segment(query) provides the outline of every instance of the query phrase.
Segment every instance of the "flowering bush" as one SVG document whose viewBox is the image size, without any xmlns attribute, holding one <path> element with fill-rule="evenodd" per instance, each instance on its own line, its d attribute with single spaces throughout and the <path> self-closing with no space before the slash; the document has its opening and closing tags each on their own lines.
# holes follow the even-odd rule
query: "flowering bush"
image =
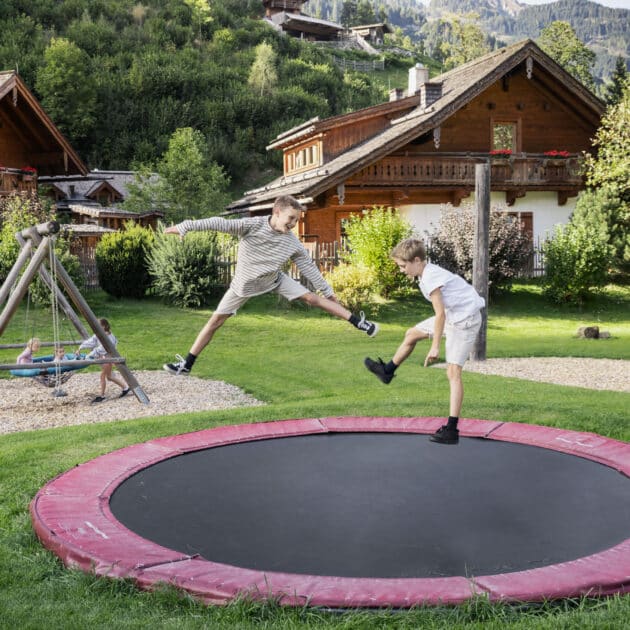
<svg viewBox="0 0 630 630">
<path fill-rule="evenodd" d="M 571 154 L 567 151 L 551 150 L 550 151 L 546 151 L 544 152 L 544 156 L 554 158 L 568 158 Z"/>
<path fill-rule="evenodd" d="M 493 156 L 504 157 L 508 157 L 512 155 L 512 150 L 510 149 L 494 149 L 490 151 L 490 155 Z"/>
</svg>

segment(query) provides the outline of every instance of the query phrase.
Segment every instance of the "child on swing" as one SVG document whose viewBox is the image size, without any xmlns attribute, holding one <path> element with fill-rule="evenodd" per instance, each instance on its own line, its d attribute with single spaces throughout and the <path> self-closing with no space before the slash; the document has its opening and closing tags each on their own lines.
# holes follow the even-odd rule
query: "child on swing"
<svg viewBox="0 0 630 630">
<path fill-rule="evenodd" d="M 232 220 L 216 217 L 194 221 L 188 220 L 166 229 L 165 233 L 178 235 L 183 238 L 187 232 L 209 230 L 220 231 L 240 237 L 235 275 L 230 286 L 211 317 L 199 333 L 186 358 L 176 354 L 176 361 L 162 366 L 165 370 L 174 375 L 185 375 L 189 374 L 197 357 L 209 343 L 218 329 L 252 297 L 273 291 L 290 300 L 298 299 L 346 321 L 370 337 L 374 337 L 378 331 L 378 324 L 368 321 L 363 314 L 353 314 L 338 302 L 330 285 L 325 280 L 293 230 L 305 208 L 293 197 L 286 195 L 277 198 L 273 206 L 271 216 L 258 216 Z M 280 270 L 289 260 L 293 261 L 301 272 L 322 295 L 313 292 Z"/>
<path fill-rule="evenodd" d="M 112 374 L 113 368 L 113 364 L 101 363 L 100 386 L 100 395 L 95 397 L 91 402 L 94 403 L 99 403 L 104 401 L 107 381 L 111 381 L 121 388 L 120 398 L 126 396 L 130 390 L 123 381 Z M 95 334 L 80 344 L 77 354 L 83 349 L 91 349 L 87 355 L 85 359 L 102 359 L 108 357 L 107 352 L 101 343 L 97 335 Z M 117 345 L 117 340 L 111 331 L 109 320 L 100 317 L 99 322 L 114 347 Z"/>
<path fill-rule="evenodd" d="M 26 345 L 24 349 L 21 354 L 17 358 L 16 363 L 23 364 L 33 363 L 33 353 L 35 353 L 40 349 L 41 343 L 39 338 L 33 337 L 27 341 Z"/>
</svg>

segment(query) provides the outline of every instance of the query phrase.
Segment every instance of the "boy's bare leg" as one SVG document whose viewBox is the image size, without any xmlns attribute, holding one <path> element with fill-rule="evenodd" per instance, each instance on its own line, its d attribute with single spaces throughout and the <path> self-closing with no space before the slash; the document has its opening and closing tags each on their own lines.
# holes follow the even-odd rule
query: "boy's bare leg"
<svg viewBox="0 0 630 630">
<path fill-rule="evenodd" d="M 462 370 L 462 366 L 449 363 L 447 366 L 447 375 L 450 386 L 450 410 L 449 415 L 452 417 L 459 418 L 463 400 L 464 390 L 463 392 Z"/>
<path fill-rule="evenodd" d="M 414 350 L 417 343 L 420 341 L 429 337 L 429 334 L 414 327 L 406 331 L 403 341 L 396 351 L 392 359 L 393 363 L 398 366 L 408 358 Z"/>
<path fill-rule="evenodd" d="M 338 302 L 333 299 L 325 298 L 315 293 L 309 292 L 298 298 L 311 306 L 319 308 L 330 314 L 345 320 L 349 319 L 352 313 Z"/>
<path fill-rule="evenodd" d="M 214 313 L 199 333 L 192 346 L 189 352 L 197 357 L 209 343 L 213 337 L 215 332 L 219 329 L 232 314 L 224 314 Z"/>
</svg>

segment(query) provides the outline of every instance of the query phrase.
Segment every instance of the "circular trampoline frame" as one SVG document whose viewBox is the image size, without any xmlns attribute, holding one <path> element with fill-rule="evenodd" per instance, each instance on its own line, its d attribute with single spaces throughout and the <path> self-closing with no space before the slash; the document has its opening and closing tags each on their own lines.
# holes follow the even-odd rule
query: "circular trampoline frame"
<svg viewBox="0 0 630 630">
<path fill-rule="evenodd" d="M 121 449 L 82 464 L 58 476 L 41 489 L 30 504 L 30 512 L 36 534 L 45 546 L 59 556 L 66 565 L 104 576 L 133 579 L 140 588 L 150 589 L 161 582 L 171 584 L 208 603 L 222 604 L 243 595 L 255 598 L 274 598 L 286 605 L 310 605 L 336 608 L 373 607 L 405 608 L 420 605 L 459 604 L 477 594 L 485 594 L 492 601 L 535 601 L 584 596 L 600 596 L 630 592 L 630 538 L 602 552 L 570 561 L 529 570 L 493 575 L 435 578 L 356 578 L 293 574 L 245 569 L 218 563 L 165 548 L 138 535 L 121 524 L 110 511 L 109 500 L 118 486 L 139 471 L 167 459 L 198 450 L 258 440 L 330 433 L 380 432 L 430 434 L 443 423 L 443 418 L 327 417 L 229 426 L 153 440 Z M 533 425 L 462 418 L 459 425 L 461 436 L 511 442 L 554 450 L 598 462 L 630 478 L 630 444 L 593 434 Z M 439 445 L 435 448 L 454 448 Z"/>
</svg>

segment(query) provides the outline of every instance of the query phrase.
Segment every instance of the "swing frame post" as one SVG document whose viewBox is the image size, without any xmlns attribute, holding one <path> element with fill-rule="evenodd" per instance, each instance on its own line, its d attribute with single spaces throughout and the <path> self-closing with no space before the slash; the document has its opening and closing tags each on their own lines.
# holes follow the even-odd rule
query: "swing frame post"
<svg viewBox="0 0 630 630">
<path fill-rule="evenodd" d="M 55 286 L 44 263 L 38 269 L 39 275 L 44 283 L 50 290 L 55 292 L 59 303 L 62 309 L 75 328 L 82 339 L 87 339 L 90 335 L 78 317 L 71 305 L 57 286 Z M 29 236 L 29 240 L 25 240 L 22 232 L 15 235 L 16 239 L 23 248 L 31 241 L 37 244 L 42 240 L 39 235 L 39 232 L 30 231 Z"/>
<path fill-rule="evenodd" d="M 30 363 L 0 364 L 0 370 L 33 370 L 38 369 L 44 371 L 56 367 L 87 367 L 91 365 L 113 364 L 120 365 L 125 363 L 125 357 L 111 357 L 100 359 L 66 359 L 59 361 L 52 360 L 50 361 L 42 361 L 35 363 Z"/>
<path fill-rule="evenodd" d="M 22 248 L 4 283 L 0 288 L 0 308 L 5 302 L 11 293 L 11 289 L 14 285 L 18 277 L 20 271 L 28 261 L 32 254 L 32 242 L 30 241 L 21 241 Z"/>
<path fill-rule="evenodd" d="M 15 311 L 26 294 L 29 286 L 43 261 L 48 254 L 50 241 L 49 237 L 44 237 L 39 244 L 28 265 L 18 283 L 15 289 L 7 301 L 4 309 L 0 315 L 0 336 L 2 335 Z"/>
<path fill-rule="evenodd" d="M 114 346 L 87 302 L 80 293 L 73 280 L 54 255 L 53 257 L 56 274 L 61 280 L 68 294 L 71 298 L 96 335 L 103 347 L 111 358 L 122 358 Z M 139 402 L 145 404 L 149 404 L 149 399 L 137 380 L 123 359 L 121 363 L 118 364 L 117 369 L 135 395 Z M 103 361 L 105 364 L 109 361 Z"/>
<path fill-rule="evenodd" d="M 119 354 L 86 301 L 72 279 L 56 256 L 49 235 L 59 233 L 60 227 L 56 220 L 27 228 L 15 235 L 24 250 L 28 248 L 30 254 L 34 243 L 37 248 L 13 292 L 10 296 L 4 309 L 0 315 L 0 336 L 1 336 L 26 293 L 36 273 L 40 273 L 60 304 L 64 300 L 73 316 L 72 322 L 81 326 L 77 328 L 84 339 L 89 335 L 65 298 L 59 299 L 61 293 L 53 278 L 59 277 L 70 298 L 96 335 L 109 356 L 103 359 L 85 360 L 86 365 L 99 364 L 116 364 L 121 375 L 140 403 L 149 404 L 149 399 L 137 380 L 126 364 L 126 359 Z M 25 254 L 19 256 L 11 272 L 15 279 L 29 256 Z M 77 366 L 84 361 L 78 360 L 69 360 L 57 362 L 50 362 L 48 366 Z M 8 365 L 0 365 L 0 369 L 27 369 L 32 364 L 22 364 Z M 48 273 L 43 265 L 46 255 L 49 255 L 52 275 Z M 2 288 L 4 293 L 9 294 L 12 285 L 5 281 Z M 41 364 L 36 364 L 31 369 L 42 368 Z M 28 240 L 32 242 L 29 248 Z"/>
</svg>

